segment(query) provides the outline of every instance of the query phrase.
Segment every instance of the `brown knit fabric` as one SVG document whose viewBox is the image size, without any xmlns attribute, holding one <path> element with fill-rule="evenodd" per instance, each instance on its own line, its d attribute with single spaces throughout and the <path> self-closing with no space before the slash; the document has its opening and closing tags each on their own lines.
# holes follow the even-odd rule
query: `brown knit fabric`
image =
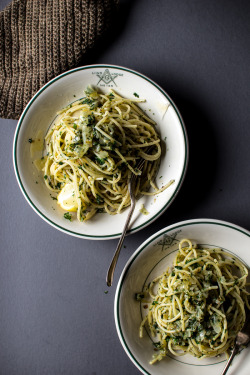
<svg viewBox="0 0 250 375">
<path fill-rule="evenodd" d="M 118 0 L 13 0 L 0 14 L 0 117 L 18 119 L 28 101 L 45 83 L 60 73 L 84 63 L 83 57 L 86 53 L 104 33 L 110 24 L 113 12 Z"/>
</svg>

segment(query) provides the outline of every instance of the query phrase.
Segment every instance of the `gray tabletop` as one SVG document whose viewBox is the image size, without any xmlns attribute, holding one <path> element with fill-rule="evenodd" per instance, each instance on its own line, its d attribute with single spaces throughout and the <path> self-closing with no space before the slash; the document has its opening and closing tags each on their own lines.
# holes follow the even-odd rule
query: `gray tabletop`
<svg viewBox="0 0 250 375">
<path fill-rule="evenodd" d="M 12 163 L 12 144 L 17 121 L 1 119 L 0 160 L 1 191 L 0 196 L 1 207 L 0 290 L 0 374 L 9 375 L 56 375 L 139 374 L 139 370 L 132 364 L 121 346 L 116 332 L 113 310 L 115 289 L 120 274 L 128 258 L 147 237 L 162 228 L 178 221 L 194 218 L 212 218 L 225 220 L 250 229 L 250 146 L 250 118 L 249 109 L 250 87 L 250 1 L 216 0 L 157 0 L 125 0 L 120 3 L 119 18 L 107 40 L 88 56 L 88 63 L 105 63 L 125 66 L 147 75 L 164 88 L 175 102 L 185 121 L 190 144 L 190 159 L 186 178 L 179 194 L 167 211 L 151 225 L 137 233 L 126 237 L 115 275 L 114 286 L 107 291 L 105 279 L 107 269 L 118 240 L 94 241 L 75 238 L 62 233 L 47 224 L 28 205 L 17 184 Z M 0 0 L 1 9 L 7 4 L 8 0 Z"/>
</svg>

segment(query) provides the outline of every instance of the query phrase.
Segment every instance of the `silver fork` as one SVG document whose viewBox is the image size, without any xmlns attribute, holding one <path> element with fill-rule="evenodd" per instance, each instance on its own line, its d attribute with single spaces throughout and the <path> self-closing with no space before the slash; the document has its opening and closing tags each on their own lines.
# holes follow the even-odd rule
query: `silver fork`
<svg viewBox="0 0 250 375">
<path fill-rule="evenodd" d="M 131 204 L 127 219 L 126 220 L 123 231 L 120 238 L 115 252 L 112 260 L 109 267 L 106 278 L 107 286 L 111 286 L 113 281 L 113 277 L 115 269 L 117 263 L 121 248 L 131 220 L 131 218 L 135 208 L 136 202 L 134 191 L 136 184 L 137 178 L 138 176 L 133 173 L 132 173 L 130 178 L 128 182 L 128 188 L 130 196 Z M 141 171 L 146 160 L 145 159 L 141 159 L 136 167 L 137 169 Z"/>
<path fill-rule="evenodd" d="M 227 372 L 232 361 L 235 356 L 239 351 L 242 345 L 246 345 L 249 343 L 250 339 L 250 316 L 249 314 L 244 325 L 241 331 L 237 334 L 235 342 L 235 345 L 230 356 L 226 365 L 221 375 L 225 375 Z"/>
</svg>

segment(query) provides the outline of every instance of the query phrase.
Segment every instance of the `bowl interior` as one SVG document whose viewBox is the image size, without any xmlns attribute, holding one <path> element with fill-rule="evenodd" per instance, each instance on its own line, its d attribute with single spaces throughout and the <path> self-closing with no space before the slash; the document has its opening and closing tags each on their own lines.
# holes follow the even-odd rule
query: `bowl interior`
<svg viewBox="0 0 250 375">
<path fill-rule="evenodd" d="M 219 221 L 207 220 L 190 220 L 192 221 L 183 222 L 164 229 L 153 236 L 141 245 L 128 262 L 121 277 L 117 287 L 115 302 L 115 317 L 118 334 L 123 346 L 130 358 L 134 363 L 143 373 L 161 375 L 168 373 L 174 373 L 177 375 L 187 374 L 198 375 L 202 368 L 203 375 L 209 375 L 213 369 L 219 374 L 222 370 L 225 364 L 225 356 L 200 360 L 188 355 L 180 357 L 171 357 L 170 355 L 156 364 L 150 366 L 149 362 L 154 354 L 154 348 L 152 343 L 154 338 L 150 337 L 150 333 L 144 330 L 144 334 L 143 338 L 139 338 L 139 327 L 142 320 L 146 313 L 142 303 L 135 300 L 135 294 L 143 291 L 143 287 L 151 281 L 157 276 L 161 275 L 172 263 L 178 249 L 178 245 L 180 240 L 187 238 L 201 245 L 220 247 L 234 254 L 249 266 L 250 264 L 250 255 L 249 251 L 250 241 L 249 232 L 231 224 Z M 239 366 L 239 361 L 243 362 L 240 368 L 243 371 L 238 374 L 245 374 L 245 366 L 249 365 L 249 360 L 241 361 L 249 355 L 250 348 L 243 351 L 237 360 L 236 359 L 232 366 Z"/>
<path fill-rule="evenodd" d="M 184 177 L 187 164 L 188 154 L 187 138 L 184 125 L 180 115 L 174 104 L 167 94 L 152 81 L 138 73 L 124 68 L 111 66 L 90 66 L 72 70 L 57 77 L 44 86 L 32 99 L 24 111 L 19 121 L 14 141 L 14 165 L 17 178 L 23 194 L 35 211 L 45 220 L 59 229 L 76 236 L 95 239 L 102 239 L 118 237 L 121 232 L 127 216 L 126 211 L 119 215 L 112 216 L 105 214 L 97 214 L 89 222 L 80 223 L 75 219 L 70 222 L 63 217 L 64 212 L 57 204 L 55 198 L 46 187 L 43 180 L 43 174 L 36 169 L 34 161 L 42 156 L 42 151 L 37 151 L 31 158 L 29 138 L 36 139 L 38 133 L 43 139 L 58 111 L 72 102 L 84 96 L 84 89 L 89 85 L 99 88 L 105 93 L 111 88 L 124 97 L 135 98 L 134 93 L 147 101 L 139 105 L 157 124 L 157 128 L 163 141 L 163 155 L 157 178 L 159 188 L 173 178 L 176 182 L 157 197 L 144 197 L 139 200 L 133 216 L 130 231 L 135 231 L 147 225 L 154 220 L 165 210 L 175 197 L 180 187 Z M 149 215 L 142 215 L 139 210 L 143 203 Z"/>
</svg>

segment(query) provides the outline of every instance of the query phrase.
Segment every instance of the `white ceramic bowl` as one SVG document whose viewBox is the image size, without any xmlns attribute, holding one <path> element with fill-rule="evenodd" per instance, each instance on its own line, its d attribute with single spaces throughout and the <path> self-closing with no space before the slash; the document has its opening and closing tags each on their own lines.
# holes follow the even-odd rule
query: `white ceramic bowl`
<svg viewBox="0 0 250 375">
<path fill-rule="evenodd" d="M 200 375 L 201 371 L 203 375 L 220 374 L 225 364 L 225 356 L 200 360 L 188 355 L 173 358 L 169 355 L 161 361 L 153 365 L 148 364 L 154 354 L 151 337 L 145 332 L 143 338 L 139 338 L 139 326 L 146 312 L 141 303 L 135 300 L 135 294 L 141 292 L 144 286 L 161 274 L 171 265 L 178 249 L 178 244 L 181 239 L 187 238 L 201 245 L 220 247 L 234 254 L 243 261 L 246 265 L 250 266 L 250 232 L 238 226 L 222 221 L 207 219 L 197 219 L 177 223 L 161 230 L 149 238 L 136 250 L 127 263 L 120 278 L 116 291 L 115 302 L 115 321 L 119 338 L 128 356 L 143 374 L 164 375 L 168 374 L 183 375 Z M 240 375 L 249 375 L 250 361 L 250 347 L 241 352 L 234 360 L 229 372 Z"/>
<path fill-rule="evenodd" d="M 89 222 L 81 223 L 75 219 L 71 221 L 67 220 L 62 216 L 64 212 L 51 197 L 44 183 L 42 173 L 37 171 L 30 154 L 30 138 L 35 138 L 40 129 L 43 137 L 54 119 L 58 111 L 72 102 L 84 96 L 83 90 L 89 85 L 98 87 L 106 93 L 111 87 L 118 93 L 124 96 L 134 98 L 134 92 L 147 101 L 139 106 L 151 117 L 155 120 L 162 139 L 166 144 L 166 152 L 163 156 L 157 179 L 160 187 L 174 178 L 175 183 L 157 197 L 144 197 L 139 200 L 133 216 L 129 232 L 134 232 L 149 224 L 163 213 L 177 195 L 184 178 L 188 160 L 188 142 L 185 127 L 181 116 L 171 98 L 153 81 L 139 73 L 126 68 L 108 65 L 92 65 L 78 68 L 68 71 L 53 79 L 40 89 L 27 105 L 18 123 L 14 140 L 13 153 L 14 167 L 17 179 L 22 192 L 30 205 L 43 219 L 56 228 L 71 235 L 91 239 L 107 239 L 119 237 L 122 231 L 127 215 L 127 209 L 120 215 L 97 214 Z M 150 214 L 144 215 L 139 212 L 142 203 Z M 34 157 L 41 157 L 41 152 Z"/>
</svg>

